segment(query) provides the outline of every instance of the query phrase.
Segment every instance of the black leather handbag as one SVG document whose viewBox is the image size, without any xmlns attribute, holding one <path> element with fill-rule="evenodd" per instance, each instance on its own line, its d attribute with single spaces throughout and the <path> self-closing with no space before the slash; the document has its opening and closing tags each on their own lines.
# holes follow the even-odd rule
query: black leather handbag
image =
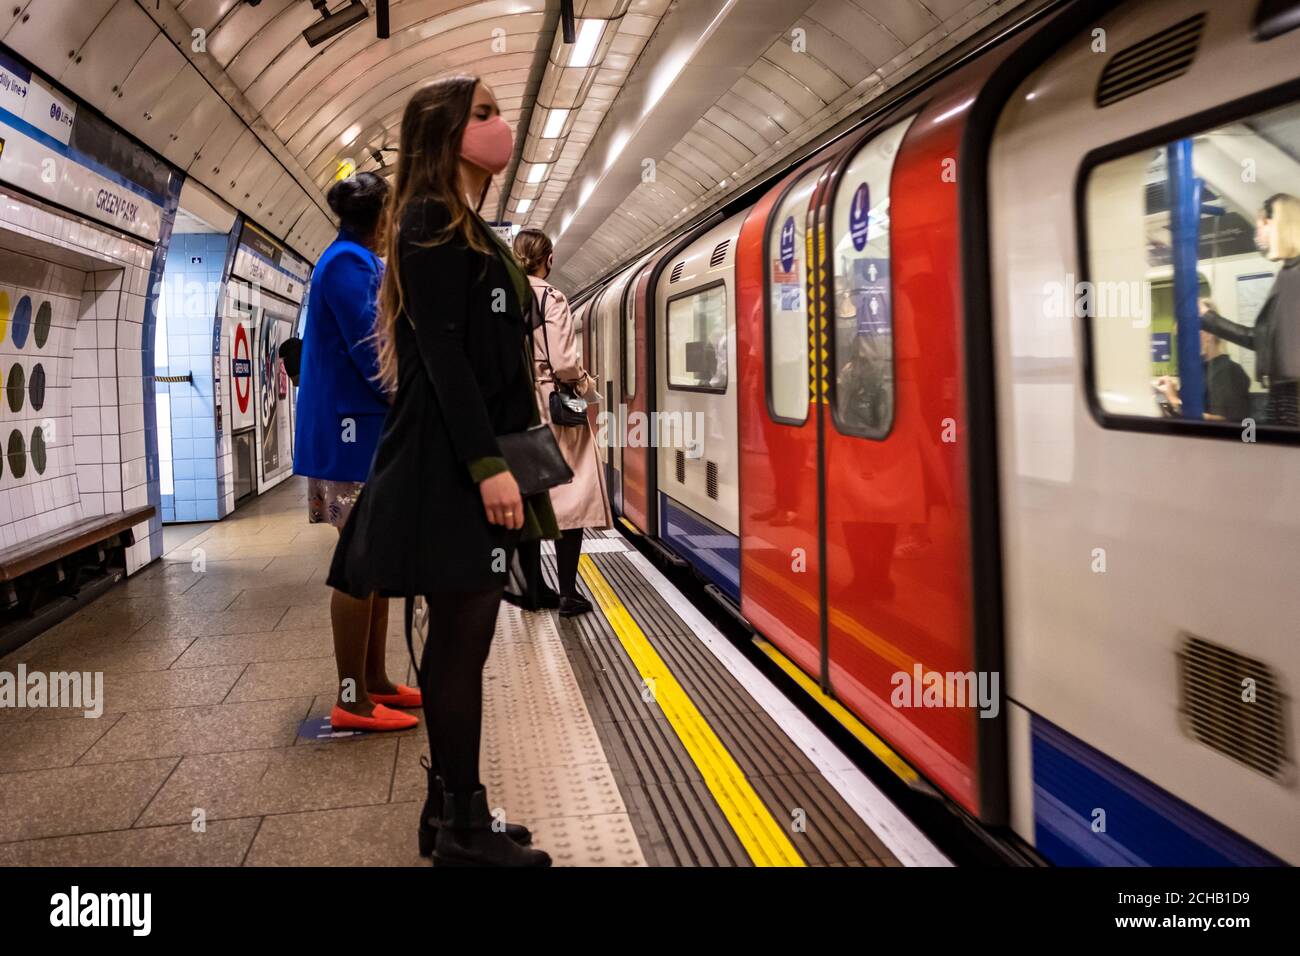
<svg viewBox="0 0 1300 956">
<path fill-rule="evenodd" d="M 498 446 L 518 486 L 522 497 L 528 497 L 572 481 L 574 476 L 563 456 L 551 430 L 546 424 L 540 424 L 519 432 L 497 436 Z"/>
</svg>

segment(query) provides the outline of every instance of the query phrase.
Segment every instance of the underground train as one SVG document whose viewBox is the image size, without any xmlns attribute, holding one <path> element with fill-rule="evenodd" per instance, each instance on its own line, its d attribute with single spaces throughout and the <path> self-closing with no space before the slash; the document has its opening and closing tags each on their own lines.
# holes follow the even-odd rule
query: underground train
<svg viewBox="0 0 1300 956">
<path fill-rule="evenodd" d="M 1266 199 L 1300 195 L 1300 2 L 1145 1 L 1062 5 L 1001 35 L 876 109 L 848 133 L 574 297 L 586 363 L 600 384 L 598 439 L 617 515 L 673 562 L 693 568 L 714 595 L 960 809 L 993 832 L 1013 833 L 1045 861 L 1070 865 L 1267 865 L 1300 862 L 1300 795 L 1294 770 L 1294 689 L 1300 670 L 1300 436 L 1280 397 L 1297 384 L 1257 375 L 1256 343 L 1200 336 L 1204 308 L 1248 328 L 1267 308 L 1275 327 L 1300 324 L 1300 304 L 1275 290 L 1280 268 L 1296 265 L 1299 222 L 1257 218 Z M 1222 355 L 1248 376 L 1247 415 L 1215 415 L 1205 377 Z M 1177 408 L 1167 400 L 1171 380 L 1182 390 Z"/>
</svg>

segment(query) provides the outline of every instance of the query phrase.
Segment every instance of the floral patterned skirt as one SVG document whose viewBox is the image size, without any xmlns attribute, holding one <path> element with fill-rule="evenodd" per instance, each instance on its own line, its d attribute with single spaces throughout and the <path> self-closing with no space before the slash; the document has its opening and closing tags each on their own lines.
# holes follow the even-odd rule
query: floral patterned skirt
<svg viewBox="0 0 1300 956">
<path fill-rule="evenodd" d="M 365 482 L 308 478 L 308 501 L 309 523 L 326 523 L 340 529 L 345 525 Z"/>
</svg>

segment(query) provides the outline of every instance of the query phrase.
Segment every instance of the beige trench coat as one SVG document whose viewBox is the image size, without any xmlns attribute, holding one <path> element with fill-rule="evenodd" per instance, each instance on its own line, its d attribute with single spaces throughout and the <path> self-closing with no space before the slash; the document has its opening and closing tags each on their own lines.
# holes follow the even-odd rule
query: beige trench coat
<svg viewBox="0 0 1300 956">
<path fill-rule="evenodd" d="M 564 458 L 574 473 L 573 482 L 550 489 L 550 499 L 561 530 L 612 527 L 612 520 L 603 471 L 590 424 L 583 426 L 552 426 Z M 542 327 L 534 330 L 534 354 L 537 360 L 535 377 L 542 420 L 550 424 L 549 403 L 555 380 L 574 385 L 579 396 L 596 395 L 596 381 L 582 366 L 573 317 L 564 294 L 539 277 L 530 276 L 529 281 L 539 302 L 546 291 L 545 341 Z M 546 359 L 548 343 L 553 369 Z"/>
</svg>

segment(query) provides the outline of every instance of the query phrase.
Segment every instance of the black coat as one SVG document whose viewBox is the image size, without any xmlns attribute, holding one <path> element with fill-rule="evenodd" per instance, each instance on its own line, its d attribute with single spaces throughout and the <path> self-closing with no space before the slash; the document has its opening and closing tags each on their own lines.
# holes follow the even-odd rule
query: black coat
<svg viewBox="0 0 1300 956">
<path fill-rule="evenodd" d="M 505 581 L 506 556 L 519 534 L 488 523 L 480 493 L 468 470 L 472 460 L 501 456 L 495 436 L 524 430 L 535 417 L 536 407 L 529 371 L 524 360 L 524 319 L 511 276 L 498 255 L 482 255 L 460 240 L 427 245 L 449 219 L 444 205 L 427 202 L 406 212 L 400 225 L 398 256 L 405 314 L 397 318 L 395 336 L 400 381 L 363 491 L 341 533 L 328 578 L 329 585 L 359 597 L 375 593 L 390 596 L 486 589 Z"/>
</svg>

